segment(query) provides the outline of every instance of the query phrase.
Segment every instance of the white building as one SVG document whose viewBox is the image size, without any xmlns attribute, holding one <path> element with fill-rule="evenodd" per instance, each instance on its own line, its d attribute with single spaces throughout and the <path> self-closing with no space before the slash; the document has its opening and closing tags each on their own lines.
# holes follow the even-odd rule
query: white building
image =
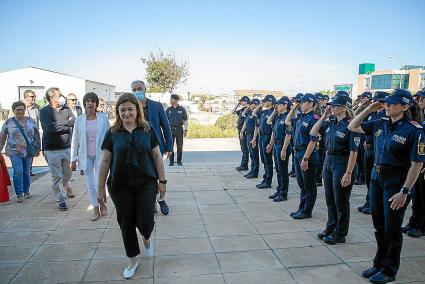
<svg viewBox="0 0 425 284">
<path fill-rule="evenodd" d="M 36 93 L 38 101 L 44 99 L 45 97 L 46 90 L 51 87 L 58 87 L 65 96 L 69 93 L 75 93 L 81 104 L 85 93 L 94 92 L 100 97 L 108 101 L 114 100 L 115 86 L 86 79 L 31 66 L 24 68 L 0 73 L 0 98 L 1 104 L 4 109 L 10 109 L 13 102 L 23 99 L 23 94 L 25 90 L 31 89 Z"/>
</svg>

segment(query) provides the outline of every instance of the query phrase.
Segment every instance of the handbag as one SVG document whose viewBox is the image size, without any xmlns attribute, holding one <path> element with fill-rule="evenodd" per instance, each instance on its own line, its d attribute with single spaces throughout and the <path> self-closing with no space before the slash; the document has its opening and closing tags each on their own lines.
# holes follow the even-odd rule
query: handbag
<svg viewBox="0 0 425 284">
<path fill-rule="evenodd" d="M 24 138 L 27 145 L 27 157 L 34 157 L 37 153 L 37 146 L 34 140 L 30 142 L 27 137 L 22 127 L 16 119 L 17 118 L 13 118 L 13 120 L 16 125 L 20 131 Z"/>
</svg>

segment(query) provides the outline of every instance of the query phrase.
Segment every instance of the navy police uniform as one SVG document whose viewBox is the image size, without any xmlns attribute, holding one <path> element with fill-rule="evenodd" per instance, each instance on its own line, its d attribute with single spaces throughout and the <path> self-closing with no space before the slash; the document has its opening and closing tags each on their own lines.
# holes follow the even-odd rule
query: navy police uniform
<svg viewBox="0 0 425 284">
<path fill-rule="evenodd" d="M 423 128 L 417 123 L 409 120 L 405 117 L 393 123 L 390 118 L 384 117 L 380 119 L 362 123 L 361 127 L 367 135 L 374 135 L 374 146 L 375 152 L 374 162 L 375 164 L 372 172 L 370 188 L 370 199 L 371 211 L 377 245 L 377 250 L 373 267 L 381 272 L 374 275 L 369 279 L 381 277 L 395 277 L 400 264 L 400 255 L 402 247 L 402 236 L 401 227 L 405 211 L 410 200 L 406 200 L 405 206 L 397 210 L 390 209 L 391 202 L 389 200 L 394 194 L 399 193 L 404 183 L 412 161 L 425 162 L 425 149 Z M 387 103 L 394 104 L 400 103 L 409 105 L 412 101 L 412 97 L 408 91 L 398 89 L 392 95 L 382 100 Z"/>
<path fill-rule="evenodd" d="M 168 118 L 172 134 L 173 144 L 173 150 L 175 142 L 177 145 L 177 162 L 179 165 L 182 161 L 183 144 L 184 130 L 183 128 L 184 122 L 188 120 L 187 112 L 182 106 L 178 105 L 175 107 L 171 106 L 166 109 L 166 113 Z M 170 158 L 170 164 L 174 164 L 174 155 L 175 157 L 174 150 L 173 151 Z M 180 98 L 176 95 L 172 95 L 171 98 L 178 100 Z"/>
<path fill-rule="evenodd" d="M 240 140 L 240 144 L 242 155 L 240 166 L 237 167 L 238 170 L 246 170 L 248 169 L 249 157 L 249 151 L 247 146 L 246 131 L 243 132 L 245 133 L 241 133 L 245 119 L 245 118 L 242 114 L 247 107 L 244 107 L 236 111 L 236 113 L 238 116 L 237 124 L 238 136 Z M 248 103 L 250 102 L 250 100 L 247 96 L 243 96 L 240 100 L 240 101 L 244 101 Z"/>
<path fill-rule="evenodd" d="M 251 161 L 251 167 L 249 173 L 246 174 L 245 177 L 256 178 L 258 177 L 259 169 L 259 156 L 258 139 L 258 135 L 256 138 L 257 143 L 253 149 L 251 142 L 253 140 L 256 127 L 258 127 L 258 120 L 256 116 L 252 114 L 252 110 L 248 110 L 245 115 L 246 119 L 245 123 L 246 125 L 245 129 L 246 129 L 247 148 L 248 148 Z M 259 105 L 259 101 L 260 100 L 256 99 L 251 100 L 251 104 Z"/>
<path fill-rule="evenodd" d="M 286 125 L 285 120 L 289 112 L 291 106 L 291 102 L 286 96 L 277 101 L 277 104 L 287 104 L 288 110 L 285 112 L 277 115 L 273 124 L 274 141 L 273 148 L 273 155 L 275 163 L 276 174 L 277 178 L 277 193 L 274 200 L 277 201 L 281 199 L 286 201 L 289 187 L 289 176 L 288 171 L 289 157 L 293 148 L 289 145 L 286 150 L 286 159 L 284 160 L 281 159 L 281 153 L 285 138 L 287 134 L 292 135 L 293 130 L 291 125 Z"/>
<path fill-rule="evenodd" d="M 294 147 L 294 139 L 292 135 L 291 139 L 291 143 L 290 144 L 292 149 L 291 152 L 291 160 L 292 162 L 290 175 L 292 176 L 290 177 L 296 177 L 295 164 L 295 151 L 293 145 Z M 298 108 L 296 111 L 296 116 L 292 121 L 292 131 L 293 133 L 296 123 L 296 122 L 301 115 L 301 112 Z M 301 103 L 301 98 L 302 100 L 303 94 L 301 93 L 299 93 L 295 96 L 294 101 L 297 103 Z"/>
<path fill-rule="evenodd" d="M 317 188 L 315 180 L 317 168 L 319 161 L 318 153 L 316 148 L 314 149 L 309 158 L 308 164 L 308 168 L 305 172 L 301 168 L 301 163 L 308 145 L 310 141 L 319 142 L 319 136 L 310 136 L 310 131 L 319 118 L 312 110 L 311 112 L 301 114 L 296 123 L 295 127 L 294 138 L 295 160 L 295 167 L 297 178 L 297 182 L 301 190 L 300 195 L 300 203 L 297 211 L 291 214 L 294 219 L 310 218 L 317 196 Z M 312 102 L 316 105 L 317 101 L 313 94 L 307 93 L 302 97 L 302 102 Z"/>
<path fill-rule="evenodd" d="M 275 108 L 271 107 L 256 114 L 258 118 L 259 128 L 259 141 L 260 159 L 264 166 L 264 170 L 263 179 L 261 183 L 256 187 L 261 188 L 267 188 L 271 187 L 272 180 L 273 176 L 273 154 L 266 151 L 267 146 L 270 142 L 272 131 L 272 126 L 266 123 L 268 119 L 272 114 Z M 263 102 L 270 101 L 273 105 L 276 100 L 274 96 L 268 95 L 264 98 Z"/>
<path fill-rule="evenodd" d="M 319 161 L 317 170 L 316 175 L 316 182 L 318 186 L 322 186 L 322 178 L 323 166 L 326 153 L 325 148 L 325 141 L 324 137 L 325 137 L 323 130 L 325 128 L 321 128 L 322 131 L 319 133 L 321 138 L 319 141 L 318 145 L 318 149 Z M 324 96 L 320 93 L 316 93 L 315 95 L 317 100 L 324 100 Z M 322 115 L 325 107 L 326 109 L 326 105 L 323 105 L 320 110 Z"/>
<path fill-rule="evenodd" d="M 351 184 L 343 188 L 340 181 L 346 172 L 349 158 L 351 152 L 357 152 L 360 145 L 360 139 L 359 134 L 348 130 L 348 125 L 350 121 L 348 116 L 338 121 L 336 117 L 331 116 L 328 122 L 324 125 L 325 133 L 325 142 L 326 154 L 323 171 L 323 175 L 325 192 L 325 196 L 328 212 L 328 221 L 323 235 L 323 239 L 326 243 L 333 244 L 337 242 L 345 242 L 345 238 L 348 232 L 349 227 L 350 209 L 350 199 L 351 191 L 357 170 L 355 166 L 351 175 Z M 334 106 L 351 106 L 351 100 L 349 97 L 335 96 L 330 104 Z"/>
</svg>

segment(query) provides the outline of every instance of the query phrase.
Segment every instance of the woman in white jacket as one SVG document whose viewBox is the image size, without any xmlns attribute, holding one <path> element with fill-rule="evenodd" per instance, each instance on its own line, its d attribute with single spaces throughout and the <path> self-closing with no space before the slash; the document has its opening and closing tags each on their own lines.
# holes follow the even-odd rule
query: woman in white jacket
<svg viewBox="0 0 425 284">
<path fill-rule="evenodd" d="M 107 115 L 96 111 L 99 104 L 99 98 L 95 93 L 91 92 L 86 94 L 83 99 L 83 105 L 85 109 L 85 115 L 78 116 L 75 121 L 72 138 L 71 151 L 71 170 L 75 171 L 76 167 L 76 162 L 78 161 L 79 166 L 84 172 L 88 194 L 91 204 L 94 208 L 91 220 L 95 221 L 99 219 L 101 215 L 106 216 L 106 206 L 100 209 L 97 199 L 97 195 L 98 181 L 97 177 L 101 159 L 102 152 L 101 147 L 104 137 L 110 125 Z"/>
</svg>

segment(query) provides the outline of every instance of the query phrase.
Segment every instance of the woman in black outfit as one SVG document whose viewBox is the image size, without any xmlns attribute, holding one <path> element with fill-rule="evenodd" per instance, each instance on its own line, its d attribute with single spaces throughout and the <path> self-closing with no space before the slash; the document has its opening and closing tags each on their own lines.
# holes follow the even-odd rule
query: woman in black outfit
<svg viewBox="0 0 425 284">
<path fill-rule="evenodd" d="M 109 193 L 116 208 L 117 220 L 121 230 L 125 249 L 129 262 L 122 275 L 128 279 L 134 275 L 138 266 L 136 257 L 140 252 L 137 235 L 136 226 L 143 237 L 145 252 L 147 256 L 153 256 L 153 243 L 149 240 L 154 227 L 154 208 L 156 195 L 158 189 L 162 198 L 166 193 L 166 183 L 163 162 L 155 133 L 144 118 L 142 109 L 136 97 L 130 93 L 120 96 L 116 105 L 116 120 L 105 136 L 102 146 L 103 154 L 99 174 L 98 198 L 100 205 L 104 205 L 106 201 L 105 181 L 108 175 L 107 185 Z"/>
</svg>

